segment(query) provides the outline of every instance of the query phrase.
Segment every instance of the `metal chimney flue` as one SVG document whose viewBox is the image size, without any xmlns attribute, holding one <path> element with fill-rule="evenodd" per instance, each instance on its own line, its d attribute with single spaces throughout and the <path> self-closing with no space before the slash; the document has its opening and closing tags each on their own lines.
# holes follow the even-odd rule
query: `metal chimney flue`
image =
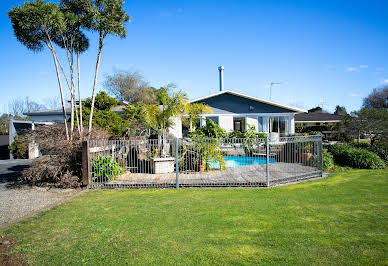
<svg viewBox="0 0 388 266">
<path fill-rule="evenodd" d="M 219 79 L 220 91 L 223 91 L 224 86 L 223 81 L 223 74 L 224 68 L 223 66 L 219 66 L 218 68 L 219 72 Z"/>
</svg>

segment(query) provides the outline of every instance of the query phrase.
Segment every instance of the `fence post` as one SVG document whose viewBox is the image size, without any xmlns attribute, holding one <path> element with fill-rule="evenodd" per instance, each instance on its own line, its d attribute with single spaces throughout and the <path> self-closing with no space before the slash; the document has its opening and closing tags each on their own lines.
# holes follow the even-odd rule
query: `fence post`
<svg viewBox="0 0 388 266">
<path fill-rule="evenodd" d="M 82 142 L 82 181 L 83 185 L 90 185 L 89 180 L 90 180 L 89 157 L 90 159 L 89 152 L 89 144 L 88 140 Z"/>
<path fill-rule="evenodd" d="M 268 188 L 270 183 L 269 176 L 269 138 L 267 133 L 266 138 L 266 182 Z"/>
<path fill-rule="evenodd" d="M 176 147 L 175 151 L 176 155 L 176 160 L 175 158 L 176 162 L 176 189 L 179 189 L 179 154 L 178 156 L 179 148 L 179 138 L 176 138 Z"/>
<path fill-rule="evenodd" d="M 319 151 L 318 151 L 319 153 L 320 163 L 321 177 L 323 177 L 323 150 L 322 137 L 321 135 L 318 141 Z"/>
</svg>

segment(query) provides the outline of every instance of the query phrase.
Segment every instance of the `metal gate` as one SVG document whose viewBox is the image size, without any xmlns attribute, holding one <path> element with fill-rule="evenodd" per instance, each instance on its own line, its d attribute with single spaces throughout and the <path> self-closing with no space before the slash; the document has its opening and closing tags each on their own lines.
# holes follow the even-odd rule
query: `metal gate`
<svg viewBox="0 0 388 266">
<path fill-rule="evenodd" d="M 322 176 L 322 139 L 320 135 L 310 136 L 291 136 L 281 137 L 275 141 L 268 138 L 240 139 L 192 139 L 188 138 L 178 139 L 148 139 L 142 138 L 126 140 L 90 140 L 84 144 L 84 155 L 83 172 L 91 188 L 151 188 L 214 187 L 254 187 L 267 186 L 314 177 Z"/>
</svg>

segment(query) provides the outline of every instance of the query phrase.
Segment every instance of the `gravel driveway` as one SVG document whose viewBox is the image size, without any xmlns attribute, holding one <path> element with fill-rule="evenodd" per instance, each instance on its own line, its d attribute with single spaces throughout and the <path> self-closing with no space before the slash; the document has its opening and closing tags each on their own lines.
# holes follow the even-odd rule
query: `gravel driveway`
<svg viewBox="0 0 388 266">
<path fill-rule="evenodd" d="M 67 189 L 57 189 L 41 187 L 19 186 L 20 187 L 10 186 L 21 175 L 21 171 L 26 168 L 31 164 L 32 160 L 0 160 L 0 228 L 5 227 L 21 219 L 32 215 L 40 211 L 59 204 L 81 193 L 81 190 Z"/>
</svg>

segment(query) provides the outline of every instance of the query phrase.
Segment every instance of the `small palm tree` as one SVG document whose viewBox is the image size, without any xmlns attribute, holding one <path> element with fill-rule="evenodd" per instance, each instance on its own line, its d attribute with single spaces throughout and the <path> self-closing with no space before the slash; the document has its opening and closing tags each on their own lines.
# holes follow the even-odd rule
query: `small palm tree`
<svg viewBox="0 0 388 266">
<path fill-rule="evenodd" d="M 208 114 L 213 113 L 212 109 L 207 105 L 199 103 L 195 103 L 191 104 L 187 104 L 185 108 L 185 113 L 187 114 L 187 118 L 185 118 L 186 123 L 188 119 L 190 131 L 191 132 L 195 131 L 195 126 L 199 120 L 201 114 L 206 113 Z M 193 125 L 194 123 L 194 127 Z"/>
<path fill-rule="evenodd" d="M 143 116 L 148 125 L 152 128 L 158 132 L 158 141 L 162 146 L 162 157 L 166 157 L 167 154 L 166 149 L 167 149 L 166 142 L 167 134 L 169 127 L 173 125 L 174 122 L 172 120 L 173 117 L 179 117 L 183 118 L 186 106 L 188 104 L 188 100 L 186 96 L 183 92 L 171 92 L 171 88 L 175 88 L 174 84 L 170 84 L 161 88 L 157 94 L 157 98 L 159 105 L 144 105 L 142 110 Z"/>
</svg>

